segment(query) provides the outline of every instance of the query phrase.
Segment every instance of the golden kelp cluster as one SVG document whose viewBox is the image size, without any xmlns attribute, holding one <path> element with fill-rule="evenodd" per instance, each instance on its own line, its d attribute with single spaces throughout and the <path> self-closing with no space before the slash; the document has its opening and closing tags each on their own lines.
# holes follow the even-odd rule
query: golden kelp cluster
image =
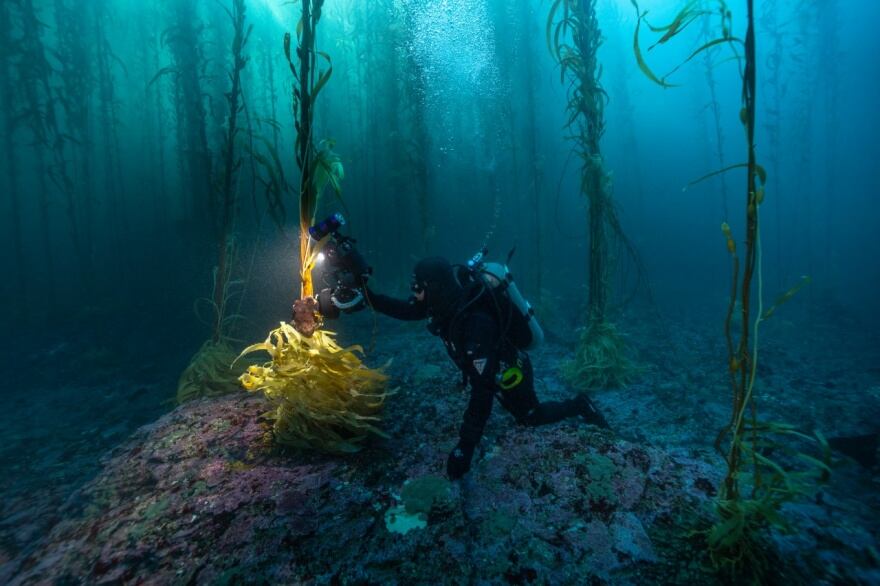
<svg viewBox="0 0 880 586">
<path fill-rule="evenodd" d="M 335 342 L 332 331 L 318 330 L 310 337 L 304 336 L 287 323 L 281 323 L 280 327 L 272 331 L 265 342 L 248 346 L 241 355 L 263 350 L 269 353 L 272 360 L 260 366 L 252 366 L 238 378 L 245 389 L 252 392 L 261 391 L 276 407 L 274 427 L 275 439 L 282 444 L 337 453 L 353 452 L 359 450 L 363 441 L 372 434 L 387 437 L 377 426 L 378 413 L 389 394 L 386 390 L 387 375 L 383 371 L 366 367 L 357 355 L 363 351 L 360 346 L 341 347 Z"/>
<path fill-rule="evenodd" d="M 177 392 L 177 401 L 181 403 L 201 397 L 215 397 L 233 392 L 238 389 L 238 373 L 231 367 L 237 356 L 230 345 L 223 340 L 219 341 L 208 340 L 202 345 L 180 377 Z"/>
<path fill-rule="evenodd" d="M 626 385 L 640 369 L 627 357 L 625 340 L 611 322 L 599 320 L 592 320 L 590 324 L 583 329 L 572 359 L 564 363 L 562 370 L 567 381 L 580 392 L 586 392 L 598 389 L 618 388 Z"/>
</svg>

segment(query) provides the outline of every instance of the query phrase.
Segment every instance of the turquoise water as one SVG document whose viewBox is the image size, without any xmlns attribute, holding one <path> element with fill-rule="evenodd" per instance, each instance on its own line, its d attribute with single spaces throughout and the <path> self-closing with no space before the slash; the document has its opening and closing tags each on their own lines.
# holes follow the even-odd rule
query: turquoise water
<svg viewBox="0 0 880 586">
<path fill-rule="evenodd" d="M 402 298 L 409 296 L 412 267 L 422 256 L 441 255 L 462 264 L 484 247 L 493 261 L 516 249 L 509 266 L 549 335 L 536 356 L 539 396 L 563 397 L 563 365 L 574 356 L 596 294 L 603 291 L 605 315 L 625 340 L 625 354 L 638 367 L 626 386 L 589 390 L 622 439 L 666 450 L 693 450 L 722 477 L 725 462 L 711 444 L 730 419 L 731 390 L 725 324 L 729 308 L 734 343 L 742 330 L 742 301 L 730 303 L 734 265 L 721 225 L 728 225 L 738 254 L 737 283 L 746 275 L 749 239 L 755 252 L 747 356 L 754 350 L 756 317 L 774 308 L 758 326 L 754 397 L 759 413 L 834 440 L 833 482 L 821 498 L 813 488 L 793 512 L 822 537 L 808 544 L 777 537 L 776 547 L 806 550 L 797 571 L 828 559 L 821 580 L 872 580 L 877 564 L 876 517 L 880 264 L 876 262 L 878 118 L 876 7 L 867 3 L 762 1 L 754 6 L 756 85 L 754 143 L 762 202 L 750 217 L 747 179 L 748 141 L 742 120 L 747 4 L 702 2 L 676 22 L 683 3 L 622 1 L 324 0 L 315 32 L 311 155 L 322 192 L 311 210 L 316 221 L 338 211 L 372 271 L 371 288 Z M 176 410 L 179 378 L 206 340 L 223 339 L 233 356 L 291 316 L 291 304 L 300 297 L 301 91 L 301 3 L 276 0 L 94 0 L 9 0 L 0 7 L 0 222 L 3 386 L 0 575 L 40 581 L 28 556 L 58 545 L 67 516 L 57 508 L 107 474 L 104 461 L 137 430 Z M 458 378 L 427 331 L 399 326 L 366 310 L 327 324 L 347 344 L 363 344 L 370 367 L 395 357 L 390 386 L 407 388 L 388 416 L 422 421 L 429 404 L 406 395 L 434 384 L 452 389 Z M 592 272 L 596 184 L 607 209 L 602 275 Z M 827 521 L 804 504 L 818 501 L 843 516 L 851 537 L 820 533 Z M 580 9 L 594 16 L 596 29 L 566 27 L 557 24 Z M 431 399 L 457 429 L 461 413 L 439 393 Z M 438 430 L 420 441 L 447 452 L 455 438 Z M 586 46 L 595 48 L 594 61 L 559 63 Z M 444 472 L 422 461 L 394 474 Z M 136 564 L 118 580 L 134 582 L 147 570 Z M 445 369 L 440 383 L 422 371 L 423 363 Z M 666 42 L 662 24 L 686 25 Z M 336 579 L 356 583 L 357 572 L 343 570 Z M 747 218 L 758 217 L 758 231 L 747 237 Z M 58 580 L 62 559 L 41 579 Z M 592 94 L 578 94 L 585 78 L 596 84 Z M 367 451 L 370 471 L 383 456 Z M 330 282 L 319 267 L 316 290 Z"/>
</svg>

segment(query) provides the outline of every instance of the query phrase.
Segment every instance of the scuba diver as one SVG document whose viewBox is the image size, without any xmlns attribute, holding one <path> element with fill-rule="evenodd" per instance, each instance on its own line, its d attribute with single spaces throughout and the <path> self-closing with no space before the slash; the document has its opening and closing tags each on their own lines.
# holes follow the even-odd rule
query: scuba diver
<svg viewBox="0 0 880 586">
<path fill-rule="evenodd" d="M 462 383 L 470 383 L 470 398 L 460 427 L 459 440 L 447 459 L 447 476 L 456 481 L 470 470 L 472 458 L 492 409 L 494 398 L 522 425 L 537 426 L 557 422 L 569 417 L 580 416 L 586 423 L 608 428 L 607 422 L 584 393 L 564 401 L 539 402 L 535 392 L 532 364 L 525 350 L 540 342 L 543 335 L 530 307 L 518 292 L 506 265 L 482 262 L 485 249 L 468 262 L 467 266 L 454 265 L 442 257 L 425 258 L 415 265 L 411 288 L 413 293 L 408 300 L 397 299 L 372 291 L 366 282 L 372 271 L 353 246 L 354 241 L 333 231 L 336 239 L 328 254 L 332 264 L 345 269 L 334 271 L 336 282 L 319 293 L 317 300 L 322 315 L 331 319 L 368 306 L 381 313 L 399 320 L 429 320 L 428 330 L 442 340 L 450 357 L 463 374 Z M 326 227 L 312 235 L 321 236 Z M 334 222 L 341 226 L 341 217 Z"/>
</svg>

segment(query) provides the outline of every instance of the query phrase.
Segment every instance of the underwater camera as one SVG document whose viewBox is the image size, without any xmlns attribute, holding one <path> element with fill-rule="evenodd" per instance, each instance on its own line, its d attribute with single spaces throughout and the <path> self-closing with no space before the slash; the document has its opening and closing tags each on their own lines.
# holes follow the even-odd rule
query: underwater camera
<svg viewBox="0 0 880 586">
<path fill-rule="evenodd" d="M 340 213 L 335 213 L 308 229 L 310 235 L 314 240 L 319 241 L 328 235 L 333 233 L 337 233 L 340 228 L 345 225 L 345 217 Z"/>
<path fill-rule="evenodd" d="M 342 313 L 351 313 L 361 309 L 365 306 L 363 289 L 367 280 L 372 273 L 372 269 L 361 254 L 355 247 L 356 240 L 339 233 L 340 228 L 346 224 L 342 214 L 337 213 L 309 228 L 309 235 L 317 240 L 330 237 L 330 241 L 326 243 L 319 258 L 321 273 L 320 281 L 324 287 L 317 296 L 319 311 L 324 318 L 335 319 Z"/>
</svg>

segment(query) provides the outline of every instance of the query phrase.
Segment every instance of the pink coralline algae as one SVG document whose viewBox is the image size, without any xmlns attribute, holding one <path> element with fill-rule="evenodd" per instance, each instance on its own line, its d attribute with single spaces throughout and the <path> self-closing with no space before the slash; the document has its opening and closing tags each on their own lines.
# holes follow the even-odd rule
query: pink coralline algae
<svg viewBox="0 0 880 586">
<path fill-rule="evenodd" d="M 379 442 L 352 456 L 336 457 L 282 450 L 271 442 L 271 422 L 265 419 L 266 403 L 252 395 L 199 400 L 185 405 L 135 434 L 128 443 L 107 455 L 103 472 L 66 503 L 60 521 L 35 550 L 1 567 L 9 584 L 78 583 L 102 584 L 239 583 L 522 583 L 526 582 L 576 584 L 592 581 L 636 582 L 669 564 L 670 551 L 653 543 L 670 523 L 706 506 L 707 489 L 718 480 L 709 467 L 695 459 L 625 442 L 594 428 L 567 423 L 535 429 L 507 426 L 486 436 L 471 473 L 448 493 L 452 506 L 430 507 L 425 526 L 400 534 L 387 530 L 385 512 L 400 504 L 405 481 L 442 474 L 443 456 L 455 430 L 426 426 L 422 436 L 397 442 Z"/>
</svg>

